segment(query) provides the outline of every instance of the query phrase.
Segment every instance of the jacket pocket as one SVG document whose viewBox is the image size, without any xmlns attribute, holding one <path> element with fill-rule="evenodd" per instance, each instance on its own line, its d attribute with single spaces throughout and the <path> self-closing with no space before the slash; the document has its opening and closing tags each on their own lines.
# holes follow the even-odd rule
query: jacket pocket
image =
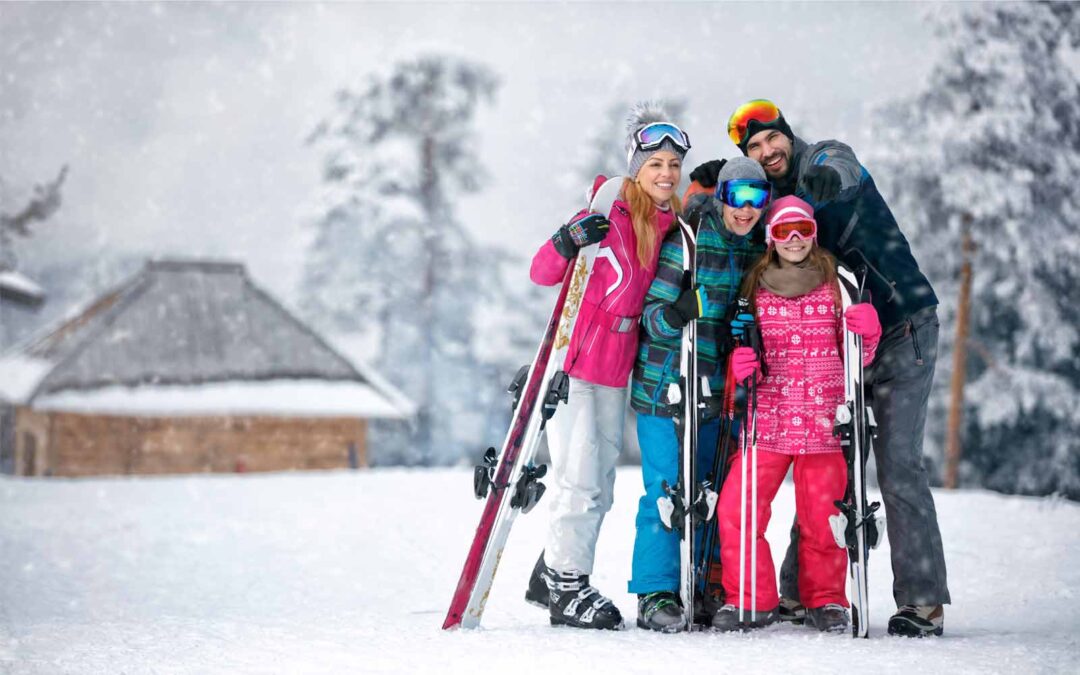
<svg viewBox="0 0 1080 675">
<path fill-rule="evenodd" d="M 612 314 L 588 302 L 583 302 L 579 321 L 587 321 L 580 331 L 576 330 L 572 343 L 571 358 L 567 360 L 571 367 L 578 367 L 605 383 L 612 381 L 625 381 L 633 368 L 638 342 L 640 320 L 639 316 L 625 317 Z"/>
</svg>

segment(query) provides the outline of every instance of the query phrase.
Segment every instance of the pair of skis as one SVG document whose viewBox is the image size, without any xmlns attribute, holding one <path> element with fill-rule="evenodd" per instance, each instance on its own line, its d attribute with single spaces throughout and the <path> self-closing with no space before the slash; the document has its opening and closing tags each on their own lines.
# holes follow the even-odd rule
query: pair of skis
<svg viewBox="0 0 1080 675">
<path fill-rule="evenodd" d="M 834 435 L 839 437 L 848 467 L 848 480 L 844 498 L 834 503 L 841 513 L 829 517 L 830 526 L 837 545 L 847 549 L 851 581 L 850 594 L 852 609 L 852 635 L 857 638 L 867 638 L 869 620 L 867 567 L 869 550 L 877 547 L 884 536 L 885 518 L 879 511 L 880 502 L 868 503 L 866 488 L 866 464 L 876 432 L 876 423 L 872 409 L 866 400 L 863 360 L 863 337 L 845 328 L 844 345 L 845 401 L 837 407 L 834 423 Z M 865 269 L 858 276 L 842 265 L 837 265 L 844 311 L 854 303 L 869 301 L 864 287 Z"/>
<path fill-rule="evenodd" d="M 699 481 L 697 465 L 700 426 L 707 396 L 711 396 L 707 377 L 700 377 L 698 370 L 697 345 L 697 321 L 690 321 L 683 328 L 680 347 L 680 381 L 670 384 L 667 393 L 667 403 L 677 409 L 673 418 L 679 441 L 679 468 L 676 486 L 670 486 L 665 480 L 662 484 L 665 494 L 657 499 L 661 519 L 666 528 L 678 531 L 680 538 L 680 598 L 687 628 L 693 631 L 698 625 L 698 577 L 708 570 L 700 567 L 697 545 L 697 529 L 712 523 L 718 496 L 708 480 Z M 678 223 L 682 237 L 683 285 L 686 290 L 696 288 L 696 233 L 694 225 L 679 218 Z"/>
<path fill-rule="evenodd" d="M 569 378 L 562 369 L 580 307 L 600 244 L 596 244 L 582 249 L 568 267 L 543 337 L 531 364 L 520 370 L 509 390 L 514 397 L 512 423 L 499 453 L 490 447 L 474 473 L 474 493 L 478 499 L 487 499 L 443 626 L 444 630 L 457 627 L 473 628 L 478 626 L 512 525 L 518 513 L 528 512 L 543 495 L 544 485 L 538 481 L 546 472 L 546 466 L 535 467 L 533 463 L 541 435 L 560 402 L 567 402 Z M 589 210 L 608 215 L 621 190 L 623 177 L 610 178 L 596 189 L 590 200 Z"/>
</svg>

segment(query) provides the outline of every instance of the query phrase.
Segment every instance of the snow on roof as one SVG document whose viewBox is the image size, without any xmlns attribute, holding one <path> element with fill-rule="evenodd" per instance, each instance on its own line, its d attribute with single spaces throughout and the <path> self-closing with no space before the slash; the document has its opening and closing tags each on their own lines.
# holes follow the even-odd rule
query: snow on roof
<svg viewBox="0 0 1080 675">
<path fill-rule="evenodd" d="M 365 409 L 389 411 L 384 416 L 397 417 L 414 415 L 414 404 L 358 360 L 343 355 L 249 279 L 242 264 L 199 260 L 150 260 L 142 271 L 94 301 L 84 310 L 0 361 L 0 398 L 37 407 L 38 398 L 63 394 L 58 400 L 83 400 L 93 392 L 141 387 L 149 393 L 169 386 L 190 391 L 192 387 L 243 382 L 255 385 L 269 381 L 320 381 L 337 385 L 351 383 L 384 400 L 381 405 L 366 405 Z"/>
<path fill-rule="evenodd" d="M 186 386 L 176 385 L 111 386 L 87 391 L 69 390 L 37 397 L 32 405 L 35 410 L 92 414 L 135 416 L 179 416 L 262 415 L 288 417 L 334 417 L 405 418 L 410 412 L 401 410 L 381 393 L 369 385 L 354 381 L 298 380 L 271 380 L 262 382 L 233 381 Z"/>
<path fill-rule="evenodd" d="M 366 379 L 393 402 L 396 407 L 408 416 L 414 416 L 417 411 L 417 406 L 406 394 L 394 386 L 381 374 L 368 365 L 365 358 L 374 348 L 367 336 L 354 334 L 335 334 L 326 336 L 327 341 L 336 351 L 349 360 L 350 364 Z"/>
<path fill-rule="evenodd" d="M 53 365 L 50 361 L 39 359 L 18 354 L 10 354 L 0 357 L 0 401 L 19 404 L 26 402 L 36 389 L 41 380 L 46 376 Z"/>
<path fill-rule="evenodd" d="M 194 384 L 233 380 L 297 379 L 362 380 L 362 376 L 315 333 L 249 280 L 242 265 L 227 262 L 153 260 L 128 284 L 106 296 L 88 310 L 27 348 L 28 354 L 58 363 L 41 384 L 41 393 L 115 385 L 160 384 Z"/>
<path fill-rule="evenodd" d="M 45 292 L 42 287 L 24 275 L 15 271 L 0 271 L 0 298 L 10 299 L 17 302 L 32 305 L 39 304 L 44 300 Z"/>
</svg>

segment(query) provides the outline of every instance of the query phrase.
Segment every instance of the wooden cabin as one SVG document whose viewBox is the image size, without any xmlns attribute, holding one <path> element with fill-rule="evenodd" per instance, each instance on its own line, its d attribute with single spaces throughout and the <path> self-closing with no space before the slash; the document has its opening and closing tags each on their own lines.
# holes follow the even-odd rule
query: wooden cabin
<svg viewBox="0 0 1080 675">
<path fill-rule="evenodd" d="M 252 282 L 241 264 L 201 261 L 151 261 L 138 274 L 53 330 L 0 358 L 0 470 L 22 476 L 72 476 L 356 468 L 367 465 L 367 428 L 371 419 L 406 418 L 412 414 L 411 403 L 368 368 L 344 356 Z"/>
</svg>

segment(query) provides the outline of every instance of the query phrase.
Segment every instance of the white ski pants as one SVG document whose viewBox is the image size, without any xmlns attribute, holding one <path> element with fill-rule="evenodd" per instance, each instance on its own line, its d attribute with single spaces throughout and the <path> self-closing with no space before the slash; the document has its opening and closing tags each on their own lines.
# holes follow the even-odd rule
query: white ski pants
<svg viewBox="0 0 1080 675">
<path fill-rule="evenodd" d="M 622 446 L 626 407 L 627 388 L 603 386 L 575 378 L 570 378 L 568 402 L 559 408 L 547 425 L 546 433 L 551 459 L 552 478 L 549 482 L 550 520 L 545 551 L 545 561 L 548 566 L 560 572 L 576 571 L 580 574 L 592 574 L 597 539 L 604 516 L 612 506 L 616 464 Z"/>
</svg>

